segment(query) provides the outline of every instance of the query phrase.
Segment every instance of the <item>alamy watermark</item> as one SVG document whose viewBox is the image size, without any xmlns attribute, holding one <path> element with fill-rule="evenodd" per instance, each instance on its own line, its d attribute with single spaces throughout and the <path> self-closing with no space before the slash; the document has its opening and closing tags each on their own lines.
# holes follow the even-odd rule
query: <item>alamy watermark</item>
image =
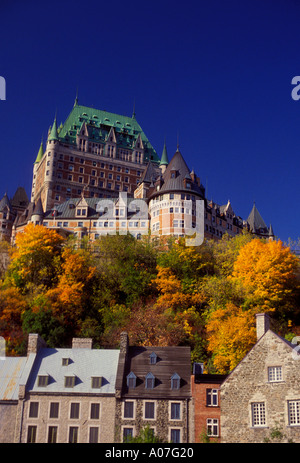
<svg viewBox="0 0 300 463">
<path fill-rule="evenodd" d="M 96 208 L 99 215 L 98 221 L 94 223 L 95 230 L 98 235 L 108 234 L 113 235 L 117 234 L 124 235 L 129 233 L 136 237 L 149 234 L 149 229 L 153 236 L 159 236 L 160 231 L 165 235 L 171 234 L 171 229 L 173 235 L 184 236 L 186 246 L 200 246 L 204 240 L 204 200 L 195 200 L 163 199 L 157 199 L 151 202 L 150 207 L 144 199 L 128 199 L 126 193 L 120 193 L 117 201 L 110 199 L 103 199 L 98 201 Z"/>
<path fill-rule="evenodd" d="M 6 100 L 6 82 L 4 77 L 0 76 L 0 100 Z"/>
</svg>

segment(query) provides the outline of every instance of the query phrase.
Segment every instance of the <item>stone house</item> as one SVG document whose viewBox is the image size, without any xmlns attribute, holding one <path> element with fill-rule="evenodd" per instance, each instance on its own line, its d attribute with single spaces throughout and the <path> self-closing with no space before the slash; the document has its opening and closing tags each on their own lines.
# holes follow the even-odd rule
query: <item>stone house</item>
<svg viewBox="0 0 300 463">
<path fill-rule="evenodd" d="M 129 346 L 127 332 L 121 333 L 120 358 L 116 383 L 116 419 L 115 442 L 126 441 L 127 436 L 136 436 L 144 426 L 149 425 L 155 434 L 165 442 L 182 443 L 190 442 L 193 438 L 191 390 L 190 385 L 190 370 L 191 366 L 190 347 L 139 347 Z"/>
<path fill-rule="evenodd" d="M 227 377 L 221 386 L 221 427 L 222 443 L 261 443 L 271 438 L 271 431 L 278 428 L 285 441 L 300 442 L 300 356 L 298 356 L 296 346 L 281 337 L 270 329 L 270 320 L 267 314 L 257 314 L 256 318 L 257 334 L 257 342 L 245 357 Z"/>
<path fill-rule="evenodd" d="M 73 338 L 72 348 L 47 348 L 42 339 L 36 334 L 29 334 L 27 357 L 17 358 L 7 358 L 0 361 L 0 442 L 14 443 L 109 443 L 114 441 L 115 413 L 115 383 L 119 357 L 119 349 L 92 349 L 92 340 L 88 338 Z"/>
<path fill-rule="evenodd" d="M 194 418 L 194 442 L 199 443 L 204 442 L 203 438 L 207 436 L 211 440 L 215 442 L 220 442 L 221 438 L 220 429 L 221 408 L 220 403 L 220 385 L 225 379 L 227 375 L 195 373 L 192 375 L 191 382 L 191 387 L 193 400 Z"/>
</svg>

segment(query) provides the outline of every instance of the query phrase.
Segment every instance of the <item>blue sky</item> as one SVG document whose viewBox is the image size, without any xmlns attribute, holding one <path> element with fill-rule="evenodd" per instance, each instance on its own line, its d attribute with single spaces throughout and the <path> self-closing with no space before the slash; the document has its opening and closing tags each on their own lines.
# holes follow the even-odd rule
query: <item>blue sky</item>
<svg viewBox="0 0 300 463">
<path fill-rule="evenodd" d="M 181 151 L 190 168 L 194 168 L 207 190 L 207 197 L 223 205 L 230 199 L 234 212 L 244 218 L 248 217 L 254 200 L 267 225 L 272 224 L 276 235 L 284 241 L 300 237 L 299 190 L 299 168 L 300 102 L 292 99 L 292 77 L 300 75 L 300 47 L 299 43 L 300 5 L 299 0 L 189 0 L 177 2 L 167 0 L 106 2 L 93 0 L 88 2 L 55 0 L 48 2 L 12 0 L 0 0 L 0 75 L 6 79 L 6 101 L 0 101 L 0 197 L 6 192 L 11 197 L 20 184 L 30 193 L 33 165 L 42 137 L 46 138 L 48 129 L 57 113 L 58 123 L 65 120 L 72 108 L 78 87 L 79 104 L 131 116 L 135 102 L 136 118 L 160 156 L 165 138 L 169 157 L 175 153 L 178 138 Z"/>
</svg>

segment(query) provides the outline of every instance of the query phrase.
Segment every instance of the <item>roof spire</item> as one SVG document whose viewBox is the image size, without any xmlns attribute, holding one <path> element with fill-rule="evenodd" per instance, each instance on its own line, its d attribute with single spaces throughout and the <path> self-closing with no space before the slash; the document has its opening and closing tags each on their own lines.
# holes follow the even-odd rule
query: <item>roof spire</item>
<svg viewBox="0 0 300 463">
<path fill-rule="evenodd" d="M 136 116 L 135 109 L 135 99 L 134 97 L 133 108 L 133 112 L 132 117 L 134 120 Z"/>
<path fill-rule="evenodd" d="M 43 144 L 43 139 L 42 137 L 41 143 L 37 156 L 35 163 L 35 164 L 40 162 L 42 158 L 44 153 Z"/>
<path fill-rule="evenodd" d="M 78 105 L 78 88 L 77 86 L 76 92 L 76 96 L 74 104 L 74 107 Z"/>
<path fill-rule="evenodd" d="M 51 129 L 50 136 L 49 134 L 48 140 L 58 140 L 57 125 L 56 115 L 55 113 L 55 117 L 53 125 Z"/>
<path fill-rule="evenodd" d="M 162 154 L 160 164 L 160 166 L 163 165 L 167 166 L 169 164 L 168 157 L 167 153 L 166 142 L 164 142 L 164 145 Z"/>
</svg>

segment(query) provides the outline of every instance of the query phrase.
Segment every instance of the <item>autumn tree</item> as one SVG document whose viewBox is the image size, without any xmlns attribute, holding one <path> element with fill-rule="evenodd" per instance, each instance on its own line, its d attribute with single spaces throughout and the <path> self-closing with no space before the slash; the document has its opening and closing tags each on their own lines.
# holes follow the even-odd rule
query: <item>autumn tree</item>
<svg viewBox="0 0 300 463">
<path fill-rule="evenodd" d="M 232 276 L 233 280 L 241 283 L 245 289 L 247 302 L 250 307 L 258 307 L 260 312 L 272 311 L 284 318 L 290 317 L 294 311 L 300 312 L 297 304 L 299 293 L 299 261 L 295 255 L 280 241 L 265 241 L 258 239 L 251 241 L 241 248 L 234 265 Z"/>
<path fill-rule="evenodd" d="M 225 374 L 229 373 L 244 357 L 255 343 L 256 339 L 255 318 L 253 310 L 245 310 L 230 303 L 228 303 L 224 308 L 220 308 L 212 312 L 208 320 L 206 327 L 208 338 L 208 350 L 212 355 L 214 367 L 218 373 Z"/>
<path fill-rule="evenodd" d="M 14 287 L 10 287 L 0 290 L 0 330 L 1 336 L 5 338 L 6 342 L 6 346 L 9 354 L 13 355 L 22 353 L 24 338 L 22 328 L 22 316 L 27 307 L 27 303 L 25 299 L 18 288 Z"/>
<path fill-rule="evenodd" d="M 42 226 L 29 223 L 25 228 L 23 233 L 18 233 L 16 237 L 16 246 L 12 254 L 11 261 L 8 270 L 6 284 L 12 284 L 19 288 L 23 292 L 28 291 L 32 285 L 36 286 L 41 285 L 45 287 L 51 287 L 55 281 L 57 273 L 57 267 L 59 264 L 61 249 L 64 239 L 55 231 Z"/>
</svg>

